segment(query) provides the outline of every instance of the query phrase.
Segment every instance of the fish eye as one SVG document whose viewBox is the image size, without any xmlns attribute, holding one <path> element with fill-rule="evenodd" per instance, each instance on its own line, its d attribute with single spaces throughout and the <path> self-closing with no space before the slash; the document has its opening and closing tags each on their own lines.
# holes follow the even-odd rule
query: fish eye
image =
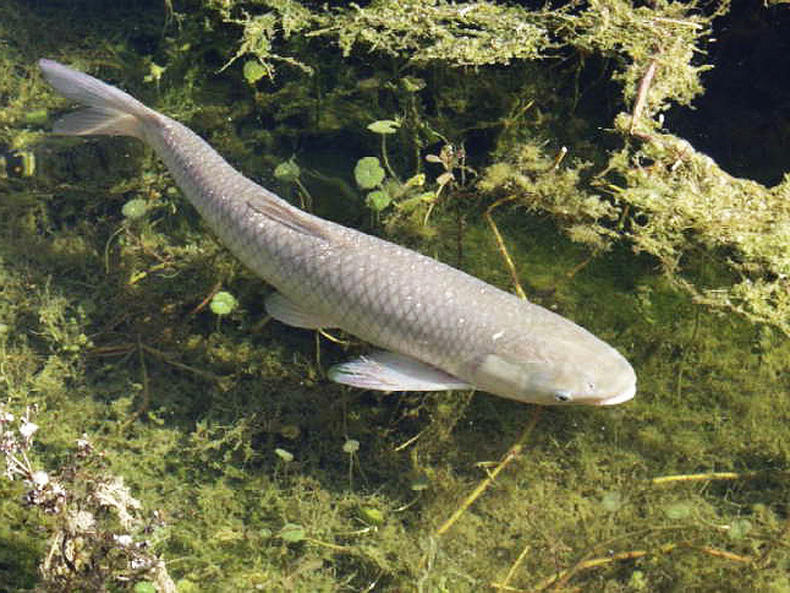
<svg viewBox="0 0 790 593">
<path fill-rule="evenodd" d="M 566 391 L 558 391 L 553 394 L 556 402 L 562 403 L 566 403 L 572 401 L 572 397 L 570 393 Z"/>
</svg>

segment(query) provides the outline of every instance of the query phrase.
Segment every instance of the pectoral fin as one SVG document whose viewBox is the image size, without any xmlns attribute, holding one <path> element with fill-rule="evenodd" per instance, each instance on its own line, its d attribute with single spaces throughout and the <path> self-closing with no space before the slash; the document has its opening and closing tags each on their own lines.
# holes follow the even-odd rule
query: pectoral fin
<svg viewBox="0 0 790 593">
<path fill-rule="evenodd" d="M 316 314 L 315 312 L 307 310 L 298 304 L 279 293 L 276 292 L 269 295 L 265 301 L 265 307 L 268 314 L 279 321 L 287 325 L 297 327 L 311 329 L 329 328 L 335 326 L 329 319 Z"/>
<path fill-rule="evenodd" d="M 412 358 L 386 351 L 379 351 L 355 360 L 335 365 L 329 369 L 328 376 L 332 381 L 365 389 L 384 391 L 440 391 L 473 388 L 469 384 L 443 371 Z"/>
</svg>

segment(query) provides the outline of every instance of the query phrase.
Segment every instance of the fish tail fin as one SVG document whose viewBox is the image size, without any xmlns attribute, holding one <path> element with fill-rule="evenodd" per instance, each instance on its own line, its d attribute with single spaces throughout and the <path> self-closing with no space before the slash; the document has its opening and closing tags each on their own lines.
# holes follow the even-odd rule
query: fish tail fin
<svg viewBox="0 0 790 593">
<path fill-rule="evenodd" d="M 143 139 L 145 123 L 156 117 L 156 113 L 126 93 L 93 77 L 48 59 L 40 59 L 38 63 L 45 78 L 59 94 L 83 105 L 88 108 L 64 116 L 55 123 L 53 133 L 65 135 L 110 135 L 131 136 Z"/>
</svg>

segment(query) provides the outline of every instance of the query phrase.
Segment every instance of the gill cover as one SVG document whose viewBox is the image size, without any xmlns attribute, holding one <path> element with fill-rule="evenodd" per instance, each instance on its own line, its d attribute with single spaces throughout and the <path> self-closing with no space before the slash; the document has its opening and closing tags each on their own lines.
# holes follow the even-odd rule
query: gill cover
<svg viewBox="0 0 790 593">
<path fill-rule="evenodd" d="M 547 404 L 571 402 L 573 398 L 573 393 L 569 385 L 565 385 L 560 382 L 561 373 L 551 364 L 541 361 L 518 361 L 499 354 L 488 354 L 481 360 L 474 373 L 474 383 L 476 387 L 511 399 L 528 402 Z"/>
</svg>

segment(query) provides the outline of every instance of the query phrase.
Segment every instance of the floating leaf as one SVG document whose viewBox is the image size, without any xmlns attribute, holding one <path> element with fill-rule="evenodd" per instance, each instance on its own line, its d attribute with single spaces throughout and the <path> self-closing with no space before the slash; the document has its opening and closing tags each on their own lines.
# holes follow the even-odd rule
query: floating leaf
<svg viewBox="0 0 790 593">
<path fill-rule="evenodd" d="M 686 503 L 675 503 L 665 507 L 664 511 L 668 518 L 673 519 L 682 519 L 688 517 L 691 513 L 691 506 Z"/>
<path fill-rule="evenodd" d="M 380 190 L 376 190 L 367 194 L 366 201 L 367 206 L 376 212 L 380 212 L 386 208 L 391 203 L 392 199 L 387 192 Z"/>
<path fill-rule="evenodd" d="M 283 182 L 290 183 L 294 183 L 299 177 L 301 172 L 299 167 L 293 159 L 278 164 L 274 171 L 275 178 Z"/>
<path fill-rule="evenodd" d="M 350 455 L 355 453 L 359 450 L 360 444 L 358 440 L 352 439 L 347 439 L 342 448 L 344 452 Z"/>
<path fill-rule="evenodd" d="M 227 315 L 233 311 L 237 307 L 238 303 L 234 296 L 230 293 L 226 291 L 220 291 L 215 294 L 210 303 L 210 308 L 216 315 L 221 316 Z"/>
<path fill-rule="evenodd" d="M 426 178 L 425 173 L 420 173 L 413 176 L 406 181 L 404 185 L 408 188 L 415 187 L 421 187 L 425 184 Z"/>
<path fill-rule="evenodd" d="M 297 543 L 303 540 L 306 536 L 305 530 L 301 525 L 288 523 L 282 527 L 279 533 L 280 538 L 287 543 Z"/>
<path fill-rule="evenodd" d="M 363 189 L 372 189 L 381 184 L 385 176 L 385 172 L 380 163 L 379 159 L 373 155 L 359 159 L 354 170 L 354 176 L 357 184 Z"/>
<path fill-rule="evenodd" d="M 280 448 L 276 448 L 275 453 L 280 459 L 286 463 L 293 461 L 294 455 L 288 451 L 284 449 Z"/>
<path fill-rule="evenodd" d="M 141 218 L 148 212 L 148 202 L 145 200 L 140 198 L 136 198 L 126 202 L 122 208 L 122 213 L 125 218 L 132 220 Z"/>
<path fill-rule="evenodd" d="M 751 530 L 752 526 L 751 522 L 746 519 L 735 519 L 732 523 L 728 532 L 728 535 L 731 539 L 736 540 L 744 538 Z"/>
<path fill-rule="evenodd" d="M 412 479 L 410 486 L 411 490 L 416 491 L 421 491 L 425 490 L 430 486 L 430 482 L 426 475 L 418 475 Z"/>
<path fill-rule="evenodd" d="M 373 507 L 362 507 L 360 510 L 361 517 L 365 522 L 378 525 L 383 524 L 385 519 L 384 514 L 381 510 Z"/>
<path fill-rule="evenodd" d="M 269 73 L 266 67 L 256 60 L 248 60 L 243 67 L 243 74 L 245 78 L 250 85 L 253 85 Z"/>
<path fill-rule="evenodd" d="M 437 177 L 436 182 L 441 186 L 443 186 L 454 180 L 454 176 L 451 172 L 447 171 Z"/>
<path fill-rule="evenodd" d="M 394 120 L 379 120 L 368 124 L 367 129 L 379 135 L 385 135 L 394 134 L 400 126 L 400 123 Z"/>
<path fill-rule="evenodd" d="M 619 510 L 623 505 L 623 500 L 622 496 L 619 492 L 613 491 L 615 492 L 608 492 L 602 496 L 601 504 L 604 509 L 609 512 L 615 512 Z"/>
</svg>

